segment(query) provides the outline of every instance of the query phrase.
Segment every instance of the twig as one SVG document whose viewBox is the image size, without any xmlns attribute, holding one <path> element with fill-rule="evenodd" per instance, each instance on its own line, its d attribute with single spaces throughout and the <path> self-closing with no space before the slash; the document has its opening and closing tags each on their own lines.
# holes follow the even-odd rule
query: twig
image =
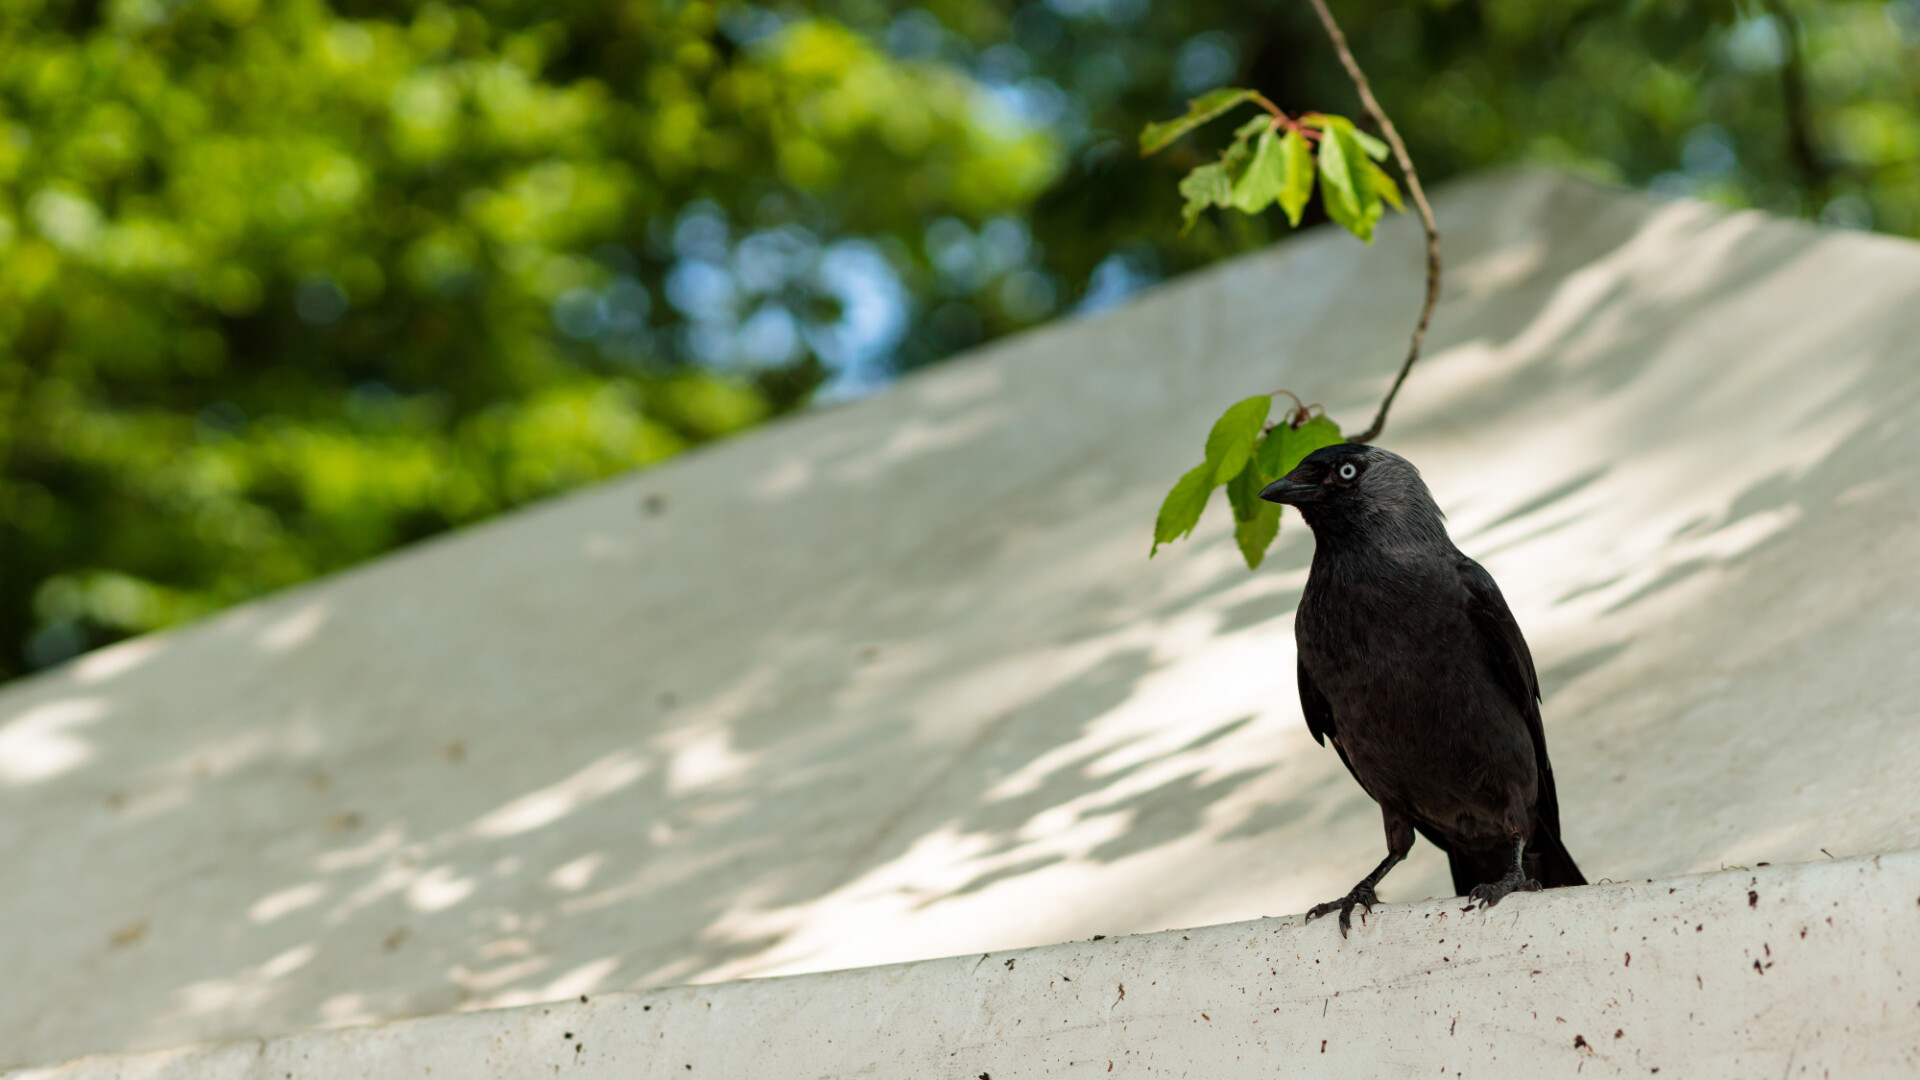
<svg viewBox="0 0 1920 1080">
<path fill-rule="evenodd" d="M 1414 364 L 1418 360 L 1430 321 L 1441 292 L 1441 265 L 1437 225 L 1412 160 L 1397 130 L 1372 93 L 1369 82 L 1350 50 L 1346 38 L 1324 0 L 1310 0 L 1334 48 L 1357 90 L 1364 108 L 1379 126 L 1403 173 L 1425 229 L 1427 252 L 1427 289 L 1422 311 L 1411 338 L 1407 355 L 1395 379 L 1380 405 L 1371 425 L 1362 433 L 1347 438 L 1349 442 L 1364 443 L 1376 438 L 1383 430 L 1391 405 Z"/>
</svg>

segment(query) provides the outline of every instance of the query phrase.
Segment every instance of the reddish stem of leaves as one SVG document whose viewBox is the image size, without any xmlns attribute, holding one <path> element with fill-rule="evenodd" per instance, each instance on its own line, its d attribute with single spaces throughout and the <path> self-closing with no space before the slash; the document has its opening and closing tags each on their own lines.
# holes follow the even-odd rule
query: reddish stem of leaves
<svg viewBox="0 0 1920 1080">
<path fill-rule="evenodd" d="M 1251 100 L 1273 115 L 1273 128 L 1297 132 L 1310 141 L 1319 139 L 1321 134 L 1318 130 L 1307 126 L 1287 114 L 1268 98 L 1256 92 L 1252 96 Z"/>
<path fill-rule="evenodd" d="M 1291 428 L 1297 428 L 1312 418 L 1314 409 L 1320 409 L 1324 415 L 1325 407 L 1317 403 L 1307 404 L 1291 391 L 1281 389 L 1271 392 L 1269 396 L 1285 396 L 1293 400 L 1294 408 L 1285 411 L 1277 421 L 1267 423 L 1263 429 L 1263 434 L 1270 432 L 1277 426 L 1284 424 Z"/>
</svg>

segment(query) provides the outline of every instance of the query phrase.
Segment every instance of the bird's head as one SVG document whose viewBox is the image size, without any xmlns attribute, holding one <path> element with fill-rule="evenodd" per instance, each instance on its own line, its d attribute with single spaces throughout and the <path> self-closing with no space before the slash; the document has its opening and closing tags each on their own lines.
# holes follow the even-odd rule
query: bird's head
<svg viewBox="0 0 1920 1080">
<path fill-rule="evenodd" d="M 1308 455 L 1293 470 L 1261 491 L 1261 499 L 1296 507 L 1319 538 L 1366 537 L 1384 541 L 1398 539 L 1421 540 L 1445 536 L 1443 517 L 1416 468 L 1403 457 L 1375 446 L 1342 443 L 1321 448 Z"/>
</svg>

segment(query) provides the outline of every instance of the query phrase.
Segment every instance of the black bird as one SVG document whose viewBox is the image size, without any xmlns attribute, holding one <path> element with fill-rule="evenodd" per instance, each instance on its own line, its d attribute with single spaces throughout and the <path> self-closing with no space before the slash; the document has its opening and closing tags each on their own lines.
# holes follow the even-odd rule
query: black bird
<svg viewBox="0 0 1920 1080">
<path fill-rule="evenodd" d="M 1342 936 L 1349 930 L 1352 909 L 1379 903 L 1373 888 L 1410 851 L 1416 831 L 1448 854 L 1455 889 L 1488 908 L 1513 891 L 1587 883 L 1561 841 L 1556 791 L 1542 728 L 1537 677 L 1527 644 L 1492 577 L 1451 543 L 1438 508 L 1414 465 L 1394 453 L 1368 445 L 1338 444 L 1317 450 L 1260 493 L 1264 500 L 1295 506 L 1315 534 L 1316 549 L 1296 618 L 1299 691 L 1308 728 L 1322 745 L 1330 740 L 1344 765 L 1382 810 L 1389 855 L 1343 898 L 1311 908 L 1308 919 L 1338 911 Z"/>
</svg>

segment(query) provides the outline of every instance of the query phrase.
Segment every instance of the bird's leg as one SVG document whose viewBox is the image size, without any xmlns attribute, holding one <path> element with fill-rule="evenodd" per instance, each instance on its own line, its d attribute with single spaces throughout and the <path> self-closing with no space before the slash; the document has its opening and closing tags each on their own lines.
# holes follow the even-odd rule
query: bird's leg
<svg viewBox="0 0 1920 1080">
<path fill-rule="evenodd" d="M 1347 936 L 1351 922 L 1351 912 L 1357 905 L 1363 908 L 1363 921 L 1373 905 L 1379 902 L 1373 887 L 1405 856 L 1397 853 L 1390 853 L 1380 864 L 1341 899 L 1316 905 L 1305 914 L 1306 922 L 1338 910 L 1340 931 L 1343 938 Z"/>
<path fill-rule="evenodd" d="M 1515 891 L 1539 891 L 1542 887 L 1540 883 L 1527 877 L 1522 866 L 1526 842 L 1523 834 L 1514 838 L 1513 862 L 1507 874 L 1498 881 L 1483 883 L 1474 887 L 1468 894 L 1469 901 L 1478 902 L 1483 910 L 1492 907 L 1507 895 Z"/>
<path fill-rule="evenodd" d="M 1362 922 L 1372 906 L 1379 903 L 1374 888 L 1392 868 L 1405 858 L 1410 850 L 1414 834 L 1410 824 L 1388 813 L 1386 823 L 1390 851 L 1386 858 L 1345 896 L 1337 900 L 1316 905 L 1306 913 L 1305 922 L 1338 911 L 1340 931 L 1344 939 L 1350 930 L 1352 910 L 1357 906 L 1363 909 Z"/>
</svg>

